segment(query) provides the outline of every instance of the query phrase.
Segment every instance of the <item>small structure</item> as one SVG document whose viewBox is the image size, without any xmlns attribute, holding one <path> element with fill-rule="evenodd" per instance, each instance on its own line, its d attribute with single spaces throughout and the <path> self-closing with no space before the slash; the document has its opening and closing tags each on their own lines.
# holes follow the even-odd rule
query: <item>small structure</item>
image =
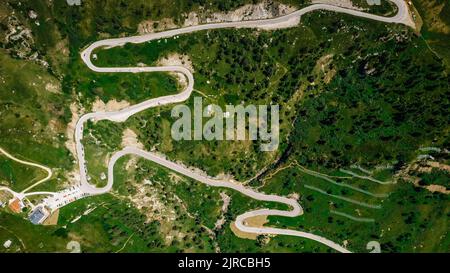
<svg viewBox="0 0 450 273">
<path fill-rule="evenodd" d="M 21 213 L 24 206 L 23 202 L 19 199 L 17 198 L 15 198 L 9 201 L 9 207 L 13 212 L 17 213 Z"/>
<path fill-rule="evenodd" d="M 37 206 L 32 212 L 29 216 L 28 218 L 30 221 L 32 223 L 36 225 L 40 224 L 49 216 L 49 212 L 42 206 Z"/>
<path fill-rule="evenodd" d="M 12 242 L 11 240 L 6 240 L 8 241 L 5 241 L 3 245 L 5 249 L 6 248 L 7 249 L 11 246 Z"/>
<path fill-rule="evenodd" d="M 367 0 L 368 5 L 372 5 L 370 6 L 375 5 L 381 5 L 381 0 Z"/>
<path fill-rule="evenodd" d="M 70 6 L 75 6 L 73 5 L 77 6 L 80 6 L 81 4 L 81 0 L 66 0 L 67 4 Z"/>
<path fill-rule="evenodd" d="M 31 19 L 35 19 L 39 16 L 38 15 L 34 10 L 30 10 L 28 14 L 28 15 Z"/>
</svg>

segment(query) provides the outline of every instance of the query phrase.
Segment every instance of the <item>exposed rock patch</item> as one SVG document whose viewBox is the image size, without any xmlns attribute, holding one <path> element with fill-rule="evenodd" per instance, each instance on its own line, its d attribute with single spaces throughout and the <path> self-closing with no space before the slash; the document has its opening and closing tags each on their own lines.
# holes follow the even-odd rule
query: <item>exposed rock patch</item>
<svg viewBox="0 0 450 273">
<path fill-rule="evenodd" d="M 363 9 L 354 5 L 353 4 L 351 0 L 312 0 L 312 4 L 328 4 L 345 8 L 353 9 L 358 10 L 363 10 Z"/>
<path fill-rule="evenodd" d="M 137 135 L 134 131 L 128 128 L 124 130 L 122 138 L 122 144 L 121 142 L 122 147 L 130 146 L 142 149 L 144 149 L 144 145 L 143 144 L 139 142 Z"/>
<path fill-rule="evenodd" d="M 258 216 L 256 216 L 248 218 L 244 221 L 244 225 L 251 227 L 262 227 L 268 222 L 267 217 L 268 216 L 262 215 Z M 240 230 L 235 226 L 235 221 L 231 222 L 230 227 L 232 231 L 236 236 L 240 238 L 256 240 L 258 236 L 258 234 L 244 232 Z"/>
<path fill-rule="evenodd" d="M 274 1 L 263 1 L 257 4 L 248 4 L 241 7 L 233 11 L 222 13 L 221 12 L 211 13 L 205 12 L 197 15 L 199 23 L 227 22 L 230 22 L 248 20 L 255 20 L 272 18 L 277 17 L 288 14 L 296 10 L 295 7 L 273 2 Z M 191 18 L 196 17 L 191 12 L 186 18 Z M 192 24 L 192 21 L 187 22 Z"/>
<path fill-rule="evenodd" d="M 157 62 L 158 66 L 182 66 L 186 68 L 192 72 L 194 72 L 194 71 L 191 59 L 187 55 L 183 55 L 176 53 L 172 53 L 162 58 Z M 168 74 L 170 74 L 176 77 L 181 87 L 186 87 L 187 85 L 187 81 L 186 76 L 181 73 L 171 72 Z"/>
<path fill-rule="evenodd" d="M 121 101 L 113 100 L 108 101 L 106 104 L 100 99 L 99 98 L 93 103 L 92 108 L 92 112 L 106 112 L 117 111 L 125 108 L 131 105 L 130 104 L 130 103 L 124 100 Z"/>
<path fill-rule="evenodd" d="M 247 4 L 233 11 L 225 12 L 212 12 L 202 6 L 198 11 L 193 11 L 184 15 L 184 23 L 178 27 L 171 18 L 166 18 L 159 21 L 147 20 L 140 23 L 137 30 L 139 34 L 143 34 L 162 31 L 175 28 L 193 26 L 206 23 L 229 22 L 248 20 L 252 20 L 267 19 L 277 17 L 288 14 L 296 10 L 296 8 L 292 6 L 274 2 L 272 1 L 266 0 L 256 4 Z M 294 18 L 292 20 L 270 28 L 276 28 L 290 26 L 298 24 L 300 18 Z"/>
</svg>

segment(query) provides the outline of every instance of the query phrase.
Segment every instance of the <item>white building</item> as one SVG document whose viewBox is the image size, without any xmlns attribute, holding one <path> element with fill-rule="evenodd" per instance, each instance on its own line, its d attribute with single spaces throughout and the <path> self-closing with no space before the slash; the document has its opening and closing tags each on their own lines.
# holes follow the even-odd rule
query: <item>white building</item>
<svg viewBox="0 0 450 273">
<path fill-rule="evenodd" d="M 12 242 L 11 240 L 6 240 L 8 241 L 5 241 L 3 245 L 5 249 L 6 248 L 9 248 L 11 246 Z"/>
</svg>

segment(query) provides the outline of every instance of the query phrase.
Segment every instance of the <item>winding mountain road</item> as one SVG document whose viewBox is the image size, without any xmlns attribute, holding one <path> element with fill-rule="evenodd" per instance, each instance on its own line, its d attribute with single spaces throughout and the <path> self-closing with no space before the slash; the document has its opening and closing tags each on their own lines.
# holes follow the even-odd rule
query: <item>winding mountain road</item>
<svg viewBox="0 0 450 273">
<path fill-rule="evenodd" d="M 97 41 L 82 51 L 81 57 L 85 64 L 93 71 L 101 73 L 136 73 L 159 72 L 175 72 L 183 74 L 187 79 L 187 87 L 179 94 L 150 99 L 141 103 L 113 112 L 97 112 L 84 115 L 78 120 L 75 131 L 76 150 L 79 164 L 81 189 L 85 194 L 96 195 L 106 193 L 112 189 L 114 178 L 114 167 L 117 160 L 126 155 L 137 155 L 183 175 L 210 186 L 227 188 L 235 190 L 251 198 L 258 200 L 286 204 L 291 210 L 260 209 L 244 213 L 238 216 L 235 222 L 237 228 L 244 232 L 260 234 L 272 234 L 296 236 L 310 239 L 328 246 L 339 252 L 350 252 L 345 248 L 323 237 L 306 232 L 268 227 L 252 227 L 245 225 L 245 220 L 250 217 L 265 215 L 266 216 L 275 216 L 296 217 L 303 214 L 302 208 L 296 200 L 280 196 L 261 193 L 233 182 L 214 179 L 196 172 L 182 165 L 168 160 L 160 155 L 133 147 L 126 147 L 113 155 L 108 164 L 107 186 L 98 188 L 89 183 L 87 178 L 88 174 L 82 142 L 84 123 L 89 120 L 108 120 L 121 123 L 134 114 L 153 107 L 182 102 L 189 98 L 194 86 L 194 78 L 192 73 L 184 67 L 178 66 L 148 67 L 97 67 L 91 61 L 91 53 L 98 48 L 108 48 L 122 46 L 128 43 L 141 43 L 198 31 L 227 28 L 248 28 L 271 29 L 282 28 L 294 26 L 300 22 L 300 17 L 306 13 L 318 10 L 324 10 L 338 12 L 387 23 L 397 23 L 406 25 L 414 28 L 414 23 L 410 16 L 406 2 L 402 0 L 389 0 L 398 6 L 398 13 L 392 17 L 384 17 L 326 4 L 315 4 L 286 15 L 276 18 L 260 20 L 216 23 L 198 25 L 143 35 Z"/>
</svg>

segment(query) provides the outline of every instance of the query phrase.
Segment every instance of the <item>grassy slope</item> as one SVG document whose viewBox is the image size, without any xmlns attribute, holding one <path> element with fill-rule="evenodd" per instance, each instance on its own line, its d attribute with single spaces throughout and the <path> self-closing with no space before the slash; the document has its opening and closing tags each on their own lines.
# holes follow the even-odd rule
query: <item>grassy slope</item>
<svg viewBox="0 0 450 273">
<path fill-rule="evenodd" d="M 431 48 L 435 51 L 436 55 L 443 59 L 447 67 L 447 74 L 450 70 L 450 3 L 445 0 L 413 0 L 414 5 L 418 11 L 424 23 L 421 33 L 423 37 Z"/>
<path fill-rule="evenodd" d="M 99 37 L 97 30 L 116 36 L 122 33 L 133 33 L 141 16 L 158 20 L 167 16 L 177 18 L 181 12 L 196 8 L 179 2 L 176 9 L 167 9 L 166 5 L 174 4 L 166 1 L 145 3 L 148 7 L 143 8 L 138 4 L 131 3 L 126 13 L 113 11 L 120 7 L 122 1 L 113 2 L 105 8 L 98 8 L 100 1 L 90 1 L 81 7 L 68 7 L 64 1 L 59 1 L 50 9 L 40 2 L 29 1 L 21 8 L 25 17 L 30 6 L 52 18 L 45 28 L 52 31 L 46 32 L 34 25 L 33 30 L 38 34 L 37 46 L 44 55 L 50 55 L 57 45 L 59 35 L 68 39 L 71 53 L 67 68 L 62 62 L 55 61 L 53 74 L 64 76 L 63 87 L 65 94 L 54 95 L 41 92 L 44 86 L 32 87 L 22 83 L 38 81 L 32 76 L 53 77 L 40 67 L 2 55 L 5 64 L 12 63 L 11 67 L 1 72 L 11 78 L 7 86 L 2 88 L 4 108 L 16 107 L 19 117 L 9 110 L 1 131 L 3 144 L 13 148 L 16 153 L 49 165 L 70 168 L 70 157 L 60 141 L 56 148 L 50 148 L 55 141 L 55 133 L 47 134 L 40 129 L 46 126 L 51 116 L 60 119 L 63 125 L 58 132 L 64 132 L 64 126 L 70 117 L 67 110 L 69 98 L 80 92 L 82 104 L 88 106 L 96 95 L 106 100 L 113 98 L 126 99 L 134 102 L 149 97 L 145 87 L 150 82 L 157 87 L 164 81 L 163 88 L 157 89 L 155 95 L 177 90 L 166 76 L 137 76 L 94 75 L 84 68 L 78 58 L 79 49 Z M 445 211 L 447 199 L 422 192 L 417 193 L 408 185 L 398 186 L 395 194 L 386 202 L 385 209 L 376 216 L 383 225 L 368 229 L 364 225 L 346 224 L 334 218 L 330 221 L 327 217 L 328 199 L 291 183 L 293 173 L 285 178 L 275 179 L 267 187 L 268 191 L 287 194 L 293 191 L 305 192 L 304 196 L 313 195 L 317 203 L 302 199 L 302 204 L 311 209 L 309 216 L 304 219 L 272 219 L 275 223 L 296 228 L 314 230 L 340 241 L 350 234 L 352 248 L 363 251 L 368 237 L 377 239 L 383 227 L 390 227 L 402 217 L 407 221 L 391 232 L 381 241 L 387 251 L 413 251 L 413 247 L 426 241 L 425 251 L 445 251 L 446 234 Z M 100 209 L 65 229 L 32 226 L 17 218 L 2 213 L 2 223 L 6 223 L 34 246 L 28 251 L 64 251 L 66 242 L 82 237 L 82 247 L 87 251 L 116 251 L 133 232 L 139 234 L 136 239 L 125 251 L 175 251 L 187 245 L 169 248 L 162 243 L 158 226 L 143 224 L 141 214 L 124 203 L 118 204 L 115 198 L 108 195 L 73 204 L 63 210 L 60 224 L 64 224 L 86 209 L 87 204 L 98 205 L 105 202 L 116 203 L 110 208 Z M 233 102 L 242 97 L 257 92 L 259 97 L 264 95 L 263 89 L 248 90 L 250 83 L 229 85 L 224 75 L 231 70 L 226 64 L 239 61 L 239 55 L 249 59 L 251 67 L 263 68 L 262 64 L 267 61 L 272 65 L 273 58 L 293 70 L 299 70 L 302 82 L 307 78 L 320 55 L 330 52 L 317 50 L 329 46 L 321 25 L 287 32 L 277 32 L 279 44 L 271 49 L 259 63 L 251 58 L 252 51 L 265 52 L 257 49 L 273 34 L 263 35 L 261 41 L 251 35 L 251 31 L 241 31 L 246 36 L 236 41 L 230 33 L 217 34 L 209 52 L 201 51 L 205 37 L 194 40 L 198 45 L 183 50 L 198 54 L 194 62 L 198 67 L 198 88 L 212 95 L 219 89 L 235 91 L 235 96 L 219 97 L 218 103 Z M 439 72 L 441 67 L 420 42 L 413 40 L 418 46 L 418 59 L 410 59 L 411 49 L 406 50 L 402 64 L 393 63 L 389 74 L 401 76 L 391 83 L 404 82 L 408 80 L 401 69 L 412 69 L 403 65 L 414 62 L 427 77 L 438 84 L 419 86 L 416 81 L 411 83 L 411 96 L 423 96 L 417 90 L 425 86 L 435 91 L 430 94 L 438 100 L 444 83 L 442 77 L 430 74 L 429 69 Z M 381 156 L 371 152 L 381 147 L 366 147 L 357 139 L 374 138 L 386 132 L 407 137 L 383 148 L 383 156 L 398 152 L 408 157 L 410 150 L 401 148 L 411 143 L 407 134 L 411 129 L 411 124 L 399 131 L 383 130 L 375 131 L 371 120 L 361 115 L 358 125 L 362 131 L 356 136 L 356 153 L 352 152 L 358 159 L 370 160 L 375 165 Z M 238 239 L 226 228 L 219 236 L 219 243 L 224 251 L 305 251 L 305 243 L 300 239 L 281 237 L 275 239 L 267 246 L 262 248 L 253 241 Z M 205 194 L 211 195 L 211 200 L 218 200 L 218 192 L 197 184 L 195 188 L 173 187 L 184 201 L 192 213 L 200 213 L 199 221 L 210 227 L 216 218 L 214 212 L 221 206 L 217 203 L 202 207 L 201 201 Z M 319 86 L 305 102 L 306 113 L 316 107 L 335 104 L 335 98 L 330 94 L 337 88 L 345 87 L 348 81 L 359 83 L 372 80 L 359 78 L 357 67 L 353 67 L 348 75 L 342 75 L 328 87 Z M 335 143 L 320 146 L 314 144 L 319 135 L 312 133 L 307 139 L 318 149 L 304 149 L 299 145 L 298 150 L 309 167 L 322 166 L 324 162 L 319 155 L 343 148 Z M 332 140 L 336 132 L 327 122 L 337 114 L 325 109 L 323 116 L 319 115 L 308 124 L 300 120 L 296 126 L 299 131 L 315 132 L 314 127 L 328 127 L 328 133 L 321 138 Z M 288 78 L 279 78 L 286 71 L 281 68 L 271 77 L 274 83 L 279 81 L 292 83 L 276 89 L 281 92 L 276 98 L 281 101 L 289 98 L 297 84 L 291 81 L 299 76 L 292 75 Z M 207 54 L 219 54 L 220 44 L 234 46 L 235 52 L 219 63 L 201 62 Z M 231 219 L 246 209 L 259 206 L 242 197 L 233 196 Z M 351 37 L 344 34 L 336 36 L 331 48 L 335 54 L 355 50 L 350 42 L 350 48 L 338 48 Z M 202 166 L 214 162 L 209 157 L 200 162 L 184 151 L 183 145 L 173 152 L 173 156 L 192 160 Z M 351 91 L 351 95 L 366 103 L 361 109 L 376 103 L 375 96 L 363 97 L 360 88 L 368 88 L 364 86 Z M 207 242 L 204 231 L 199 231 L 202 239 L 193 244 L 193 251 L 199 251 L 200 244 L 210 252 L 212 246 Z M 137 127 L 140 122 L 153 119 L 159 111 L 143 114 L 129 125 Z M 227 147 L 220 149 L 207 143 L 197 143 L 187 148 L 192 151 L 204 146 L 218 154 Z M 373 110 L 378 118 L 384 121 L 391 113 L 387 102 L 386 108 Z M 413 104 L 396 110 L 403 113 L 416 108 L 421 113 L 426 104 L 422 106 Z M 153 137 L 161 134 L 155 124 L 149 124 L 149 131 L 143 135 Z M 354 117 L 345 112 L 344 128 L 349 128 Z M 321 247 L 307 243 L 306 250 L 327 251 Z M 411 226 L 408 216 L 415 211 L 420 211 L 419 216 L 413 216 L 416 222 Z M 371 58 L 362 60 L 358 65 L 377 65 Z M 234 1 L 226 6 L 214 6 L 218 9 L 232 8 L 241 3 Z M 344 26 L 338 21 L 330 21 L 328 30 L 333 32 L 334 26 Z M 35 234 L 42 234 L 43 248 L 39 249 Z M 365 20 L 352 20 L 348 24 L 360 23 L 362 28 L 368 24 Z M 36 134 L 29 133 L 33 122 L 39 124 Z M 188 220 L 180 225 L 188 228 L 197 226 Z M 285 48 L 289 44 L 293 44 L 296 36 L 303 40 L 294 46 Z M 209 87 L 205 81 L 212 76 L 216 83 Z M 7 93 L 16 89 L 22 92 L 21 97 Z M 338 59 L 339 67 L 348 67 L 348 62 Z M 168 120 L 167 108 L 158 122 Z M 347 158 L 342 154 L 337 157 L 345 161 L 353 161 L 355 157 Z M 241 64 L 234 72 L 246 75 L 242 70 Z M 215 68 L 219 73 L 213 76 L 207 73 Z M 420 135 L 420 141 L 429 139 L 429 135 Z M 167 180 L 167 174 L 159 174 L 161 180 Z M 444 235 L 443 241 L 436 241 L 440 234 Z M 261 74 L 253 76 L 256 80 L 261 81 Z M 389 92 L 386 99 L 395 100 Z M 379 35 L 370 30 L 367 35 Z M 359 53 L 363 55 L 367 53 L 364 48 Z M 408 119 L 415 120 L 414 112 Z M 341 208 L 346 208 L 344 204 L 336 203 Z M 405 233 L 413 225 L 413 231 Z M 298 60 L 295 56 L 306 56 Z M 351 143 L 355 143 L 354 139 L 347 139 Z M 105 133 L 104 127 L 98 134 Z M 241 45 L 248 42 L 247 48 Z M 8 233 L 0 231 L 2 236 Z M 436 111 L 435 116 L 442 115 Z M 221 170 L 213 166 L 215 171 Z M 181 151 L 186 153 L 183 158 Z M 115 86 L 121 86 L 117 91 Z M 364 132 L 369 127 L 370 132 Z M 328 171 L 334 170 L 328 166 Z M 18 66 L 21 70 L 15 71 Z M 304 142 L 294 141 L 299 144 Z"/>
<path fill-rule="evenodd" d="M 61 94 L 55 93 L 45 90 L 48 84 L 58 85 L 58 82 L 41 67 L 32 63 L 10 58 L 4 51 L 0 49 L 0 59 L 2 63 L 0 74 L 2 81 L 0 88 L 0 105 L 2 121 L 0 125 L 0 145 L 14 156 L 53 167 L 67 169 L 71 167 L 71 157 L 64 146 L 65 136 L 65 128 L 70 116 L 66 104 L 66 98 Z M 28 181 L 33 179 L 33 174 Z"/>
<path fill-rule="evenodd" d="M 295 131 L 290 140 L 295 148 L 292 158 L 313 169 L 322 168 L 327 172 L 351 165 L 356 162 L 372 167 L 388 163 L 398 163 L 397 169 L 416 156 L 415 151 L 420 145 L 427 145 L 433 137 L 436 145 L 445 145 L 447 127 L 445 121 L 448 102 L 445 98 L 448 84 L 439 59 L 435 58 L 421 39 L 401 28 L 385 28 L 380 24 L 367 25 L 365 21 L 342 16 L 346 19 L 321 18 L 322 25 L 316 25 L 317 15 L 311 15 L 304 18 L 304 27 L 292 30 L 286 30 L 268 34 L 242 30 L 240 39 L 226 31 L 208 32 L 208 38 L 202 33 L 178 38 L 176 46 L 170 39 L 162 52 L 153 49 L 160 46 L 156 42 L 146 45 L 136 45 L 100 52 L 98 56 L 108 56 L 104 64 L 114 65 L 125 60 L 116 56 L 124 56 L 133 63 L 140 61 L 151 63 L 161 55 L 171 51 L 186 52 L 192 56 L 196 73 L 196 88 L 213 97 L 212 102 L 220 103 L 233 103 L 232 97 L 243 98 L 249 103 L 256 103 L 271 97 L 283 105 L 292 95 L 295 76 L 305 80 L 312 76 L 316 83 L 314 87 L 306 88 L 308 94 L 298 108 L 299 117 L 295 124 Z M 375 187 L 366 181 L 356 181 L 353 185 L 376 192 L 396 192 L 385 203 L 382 210 L 373 212 L 322 196 L 303 187 L 304 184 L 312 184 L 328 190 L 333 194 L 342 194 L 360 201 L 377 204 L 380 200 L 324 184 L 320 181 L 303 176 L 299 179 L 292 173 L 280 179 L 271 180 L 265 190 L 272 192 L 288 194 L 294 191 L 303 194 L 302 204 L 309 206 L 306 197 L 311 195 L 317 201 L 310 208 L 309 215 L 298 219 L 275 219 L 288 227 L 312 230 L 320 234 L 330 235 L 337 241 L 349 239 L 352 249 L 365 252 L 365 244 L 371 239 L 379 239 L 385 251 L 445 251 L 445 216 L 448 198 L 421 191 L 417 194 L 411 184 L 388 188 Z M 186 160 L 189 165 L 197 165 L 214 173 L 216 162 L 220 162 L 220 170 L 229 165 L 226 151 L 231 149 L 226 143 L 220 143 L 224 147 L 206 143 L 173 143 L 173 157 Z M 276 86 L 268 92 L 263 88 L 252 89 L 246 82 L 252 82 L 264 68 L 263 62 L 269 62 L 269 66 L 286 66 L 290 72 L 279 84 L 277 72 L 268 77 Z M 142 115 L 147 120 L 159 113 L 156 121 L 147 124 L 143 139 L 155 141 L 164 129 L 157 126 L 165 119 L 170 119 L 167 109 L 161 113 L 158 109 Z M 374 226 L 346 221 L 329 213 L 329 202 L 333 202 L 336 209 L 352 214 L 358 209 L 362 216 L 374 217 L 378 223 Z M 337 73 L 329 84 L 325 84 L 321 74 L 317 75 L 314 68 L 316 61 L 326 54 L 334 54 L 333 66 Z M 269 50 L 258 54 L 262 58 L 251 58 L 253 52 L 262 52 L 257 48 L 267 41 L 270 36 L 273 40 Z M 392 222 L 401 215 L 406 218 L 404 226 L 392 230 Z M 426 218 L 436 226 L 440 235 L 434 235 L 436 230 L 423 227 Z M 240 81 L 234 79 L 227 81 L 226 75 L 242 74 Z M 206 52 L 198 49 L 197 44 L 207 44 L 210 50 Z M 347 30 L 339 34 L 332 32 L 336 26 Z M 241 71 L 246 65 L 256 73 Z M 354 43 L 342 43 L 357 35 Z M 390 179 L 394 172 L 383 174 L 385 179 Z M 409 214 L 414 214 L 414 223 L 407 219 Z M 209 152 L 200 155 L 196 152 L 204 149 Z M 160 52 L 160 55 L 146 55 L 150 52 Z M 366 73 L 371 69 L 376 72 L 372 76 Z M 241 64 L 230 70 L 232 63 Z M 399 209 L 399 202 L 408 204 Z M 416 97 L 421 97 L 421 103 L 417 103 Z M 224 44 L 229 50 L 219 47 Z M 401 197 L 410 198 L 402 202 Z M 207 71 L 217 71 L 214 75 Z M 220 90 L 226 90 L 226 95 Z"/>
</svg>

